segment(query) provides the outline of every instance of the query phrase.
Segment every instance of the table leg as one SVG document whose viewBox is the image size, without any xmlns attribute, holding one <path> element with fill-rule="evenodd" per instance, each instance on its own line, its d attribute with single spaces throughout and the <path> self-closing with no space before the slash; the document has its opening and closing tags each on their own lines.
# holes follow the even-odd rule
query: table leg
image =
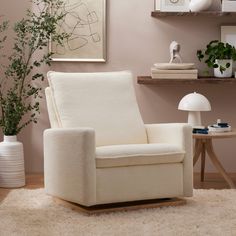
<svg viewBox="0 0 236 236">
<path fill-rule="evenodd" d="M 235 187 L 234 183 L 233 182 L 227 173 L 224 169 L 217 157 L 213 149 L 212 140 L 210 139 L 206 141 L 206 149 L 209 156 L 209 157 L 214 165 L 218 170 L 223 177 L 224 177 L 225 181 L 229 184 L 230 188 L 234 189 Z"/>
<path fill-rule="evenodd" d="M 193 167 L 195 165 L 199 158 L 200 154 L 202 150 L 202 141 L 198 139 L 196 139 L 195 143 L 195 147 L 193 161 Z"/>
<path fill-rule="evenodd" d="M 202 145 L 201 160 L 201 182 L 204 182 L 204 178 L 205 164 L 205 142 L 203 142 Z"/>
</svg>

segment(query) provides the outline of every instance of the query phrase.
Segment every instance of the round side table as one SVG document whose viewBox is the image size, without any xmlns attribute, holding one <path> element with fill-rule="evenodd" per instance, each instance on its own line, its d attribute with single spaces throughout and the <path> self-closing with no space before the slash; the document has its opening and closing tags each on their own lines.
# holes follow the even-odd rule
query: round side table
<svg viewBox="0 0 236 236">
<path fill-rule="evenodd" d="M 236 130 L 232 130 L 234 131 L 219 133 L 199 134 L 193 134 L 193 138 L 195 139 L 195 147 L 193 161 L 193 165 L 195 165 L 201 154 L 201 179 L 202 183 L 204 181 L 205 161 L 206 151 L 213 164 L 228 184 L 229 184 L 230 188 L 235 188 L 235 185 L 225 170 L 214 151 L 212 141 L 213 139 L 217 139 L 230 138 L 236 137 Z"/>
</svg>

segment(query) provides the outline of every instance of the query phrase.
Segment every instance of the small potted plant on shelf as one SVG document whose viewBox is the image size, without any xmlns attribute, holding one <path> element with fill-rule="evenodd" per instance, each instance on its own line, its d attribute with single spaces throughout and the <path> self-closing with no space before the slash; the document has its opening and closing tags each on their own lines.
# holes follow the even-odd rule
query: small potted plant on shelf
<svg viewBox="0 0 236 236">
<path fill-rule="evenodd" d="M 44 80 L 44 76 L 39 67 L 43 65 L 50 65 L 50 60 L 52 53 L 48 52 L 49 40 L 62 44 L 63 40 L 67 38 L 67 34 L 57 32 L 57 28 L 61 23 L 65 16 L 62 9 L 64 2 L 60 0 L 33 0 L 32 3 L 37 5 L 37 11 L 28 10 L 24 18 L 14 24 L 13 31 L 15 34 L 13 41 L 13 46 L 11 51 L 4 51 L 5 45 L 8 41 L 7 35 L 9 26 L 9 22 L 5 21 L 0 22 L 0 57 L 1 61 L 0 66 L 0 126 L 4 135 L 4 141 L 0 143 L 0 164 L 1 168 L 0 177 L 0 187 L 22 187 L 25 183 L 24 162 L 23 147 L 22 143 L 18 142 L 16 136 L 20 131 L 32 122 L 37 124 L 37 116 L 39 110 L 41 94 L 42 86 L 40 82 Z M 2 56 L 5 54 L 11 54 L 8 56 Z M 58 9 L 53 11 L 50 9 Z"/>
<path fill-rule="evenodd" d="M 235 47 L 227 43 L 224 43 L 217 40 L 213 40 L 215 41 L 212 41 L 207 45 L 205 50 L 198 50 L 197 53 L 197 57 L 201 62 L 204 58 L 205 59 L 204 63 L 205 62 L 209 68 L 213 68 L 214 70 L 214 76 L 217 77 L 232 77 L 232 67 L 233 61 L 236 61 L 236 51 Z"/>
</svg>

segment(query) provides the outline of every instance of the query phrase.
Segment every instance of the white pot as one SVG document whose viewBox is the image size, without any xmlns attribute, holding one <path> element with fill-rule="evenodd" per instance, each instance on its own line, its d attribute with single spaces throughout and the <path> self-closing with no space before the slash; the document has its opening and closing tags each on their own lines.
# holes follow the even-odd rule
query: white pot
<svg viewBox="0 0 236 236">
<path fill-rule="evenodd" d="M 24 162 L 23 145 L 22 143 L 17 141 L 17 137 L 15 136 L 4 136 L 4 141 L 0 143 L 0 187 L 10 188 L 14 188 L 21 187 L 25 185 L 25 173 Z"/>
<path fill-rule="evenodd" d="M 218 68 L 214 68 L 214 76 L 217 77 L 232 77 L 233 70 L 232 68 L 233 60 L 231 59 L 227 60 L 229 59 L 226 59 L 222 60 L 216 60 L 215 63 L 219 65 L 220 66 L 221 66 L 225 67 L 226 69 L 225 72 L 224 70 L 222 74 L 220 70 L 219 67 Z M 227 63 L 230 63 L 230 67 L 228 68 L 227 69 L 226 66 Z"/>
<path fill-rule="evenodd" d="M 191 0 L 190 5 L 189 4 L 190 11 L 194 12 L 198 12 L 208 10 L 212 4 L 212 0 Z"/>
</svg>

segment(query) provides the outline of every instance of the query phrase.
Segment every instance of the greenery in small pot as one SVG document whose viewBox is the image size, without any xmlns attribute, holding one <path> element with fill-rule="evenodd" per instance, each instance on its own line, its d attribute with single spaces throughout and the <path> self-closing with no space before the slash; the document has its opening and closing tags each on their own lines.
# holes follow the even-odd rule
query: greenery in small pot
<svg viewBox="0 0 236 236">
<path fill-rule="evenodd" d="M 205 62 L 209 68 L 219 68 L 220 72 L 223 73 L 226 69 L 230 67 L 231 65 L 230 63 L 226 63 L 226 65 L 225 66 L 221 65 L 218 65 L 216 60 L 233 59 L 231 60 L 236 61 L 236 51 L 235 47 L 227 43 L 224 43 L 217 40 L 213 40 L 207 45 L 205 50 L 198 50 L 197 52 L 197 56 L 200 61 L 202 61 L 205 57 Z"/>
<path fill-rule="evenodd" d="M 13 30 L 15 34 L 12 51 L 9 57 L 2 58 L 2 63 L 0 63 L 0 74 L 1 78 L 0 85 L 0 125 L 3 131 L 4 135 L 16 135 L 26 126 L 32 122 L 37 123 L 37 116 L 39 113 L 39 98 L 41 98 L 40 91 L 42 90 L 40 83 L 44 80 L 44 76 L 40 69 L 41 65 L 50 65 L 50 60 L 52 53 L 48 52 L 49 40 L 62 44 L 63 40 L 69 36 L 66 34 L 61 34 L 57 33 L 57 27 L 62 21 L 66 14 L 60 9 L 63 9 L 63 1 L 59 0 L 33 0 L 32 2 L 37 8 L 37 13 L 31 10 L 27 10 L 26 17 L 15 23 Z M 0 54 L 4 56 L 4 46 L 8 39 L 7 36 L 7 30 L 9 27 L 9 22 L 5 21 L 0 23 Z M 57 9 L 53 11 L 50 9 Z"/>
</svg>

